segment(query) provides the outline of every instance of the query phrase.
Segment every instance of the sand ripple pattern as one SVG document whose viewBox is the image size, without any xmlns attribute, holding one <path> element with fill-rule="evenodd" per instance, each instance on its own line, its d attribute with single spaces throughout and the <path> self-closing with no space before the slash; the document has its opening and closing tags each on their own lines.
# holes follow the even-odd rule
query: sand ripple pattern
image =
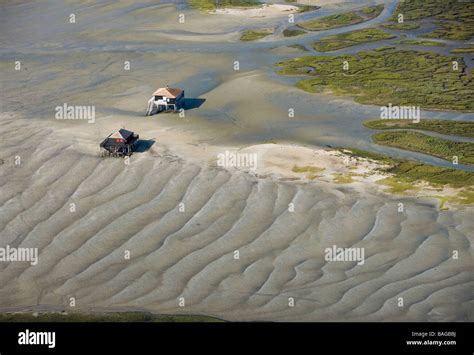
<svg viewBox="0 0 474 355">
<path fill-rule="evenodd" d="M 472 256 L 474 222 L 472 209 L 439 212 L 430 202 L 410 199 L 394 199 L 379 195 L 360 195 L 347 188 L 326 190 L 316 184 L 304 185 L 255 178 L 210 167 L 201 167 L 184 162 L 169 154 L 137 153 L 129 166 L 120 159 L 102 159 L 92 154 L 83 154 L 71 146 L 48 142 L 48 131 L 33 132 L 19 122 L 5 120 L 3 126 L 7 140 L 2 151 L 0 210 L 0 246 L 39 247 L 39 264 L 33 267 L 28 263 L 0 263 L 0 306 L 3 311 L 23 308 L 68 309 L 69 297 L 76 297 L 76 310 L 144 310 L 160 313 L 208 314 L 231 320 L 311 321 L 352 320 L 376 321 L 389 320 L 428 320 L 432 321 L 473 320 L 474 278 Z M 355 262 L 327 262 L 324 257 L 324 249 L 332 246 L 365 248 L 365 264 L 359 265 Z M 15 168 L 10 157 L 20 154 L 23 163 Z M 405 204 L 405 213 L 396 211 L 400 201 Z M 452 250 L 458 250 L 459 260 L 452 260 Z M 295 300 L 294 308 L 287 305 L 289 297 Z M 185 299 L 185 308 L 178 305 L 180 297 Z M 70 212 L 70 203 L 76 204 L 76 212 Z M 289 203 L 294 203 L 295 212 L 288 211 Z M 130 261 L 123 258 L 126 251 L 130 251 Z M 404 307 L 397 306 L 400 296 L 404 301 Z M 236 249 L 240 254 L 239 260 L 233 259 Z M 179 209 L 180 203 L 184 203 L 184 212 Z"/>
</svg>

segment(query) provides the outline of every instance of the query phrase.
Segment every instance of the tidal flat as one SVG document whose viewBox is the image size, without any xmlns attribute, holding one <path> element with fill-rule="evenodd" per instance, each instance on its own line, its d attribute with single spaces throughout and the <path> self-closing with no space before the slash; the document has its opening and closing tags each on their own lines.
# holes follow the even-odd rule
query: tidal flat
<svg viewBox="0 0 474 355">
<path fill-rule="evenodd" d="M 403 102 L 421 105 L 421 118 L 473 121 L 470 76 L 473 64 L 462 56 L 449 54 L 450 49 L 468 45 L 463 41 L 448 41 L 446 47 L 431 47 L 422 52 L 401 50 L 395 39 L 341 48 L 338 55 L 316 56 L 311 44 L 326 37 L 387 24 L 400 2 L 387 0 L 382 11 L 366 21 L 285 38 L 289 13 L 295 15 L 295 24 L 354 11 L 375 5 L 373 1 L 312 1 L 318 10 L 300 13 L 285 6 L 235 6 L 204 10 L 182 3 L 83 1 L 68 2 L 52 0 L 35 2 L 1 2 L 0 7 L 0 79 L 2 139 L 0 143 L 0 245 L 38 247 L 38 266 L 27 263 L 0 263 L 0 310 L 5 321 L 14 312 L 36 312 L 55 322 L 63 310 L 82 320 L 101 312 L 133 312 L 113 321 L 150 319 L 134 312 L 171 316 L 164 321 L 185 321 L 199 315 L 233 321 L 472 321 L 474 201 L 472 167 L 461 164 L 455 167 L 449 162 L 426 154 L 376 144 L 371 138 L 374 131 L 362 122 L 379 116 L 381 106 Z M 166 113 L 145 117 L 147 102 L 156 88 L 168 85 L 184 89 L 189 102 L 185 115 Z M 124 127 L 140 134 L 141 148 L 129 160 L 99 157 L 99 143 L 112 132 Z M 333 246 L 364 247 L 366 263 L 326 261 L 324 250 Z M 55 119 L 55 107 L 66 104 L 95 106 L 95 121 Z M 226 152 L 257 155 L 257 168 L 216 166 L 216 156 Z M 260 41 L 240 41 L 243 31 L 269 27 L 275 31 Z M 294 84 L 302 79 L 322 80 L 320 89 L 303 90 Z M 454 58 L 459 61 L 459 71 L 453 74 L 444 66 Z M 349 72 L 342 71 L 344 58 L 348 58 Z M 405 307 L 398 307 L 397 298 L 404 297 Z M 287 70 L 291 75 L 277 75 L 278 69 Z M 71 12 L 76 14 L 75 24 L 69 22 Z M 294 63 L 277 68 L 274 63 Z M 290 296 L 296 306 L 287 307 Z M 429 24 L 442 20 L 425 18 Z M 417 188 L 404 194 L 405 187 Z"/>
</svg>

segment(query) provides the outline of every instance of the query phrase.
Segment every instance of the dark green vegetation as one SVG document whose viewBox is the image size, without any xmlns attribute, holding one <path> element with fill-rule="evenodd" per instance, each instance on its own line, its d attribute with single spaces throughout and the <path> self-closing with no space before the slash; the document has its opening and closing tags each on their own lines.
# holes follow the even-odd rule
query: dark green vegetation
<svg viewBox="0 0 474 355">
<path fill-rule="evenodd" d="M 307 5 L 298 5 L 298 9 L 297 11 L 298 13 L 302 13 L 317 10 L 321 8 L 319 6 Z"/>
<path fill-rule="evenodd" d="M 252 41 L 260 39 L 272 34 L 274 30 L 270 29 L 260 29 L 256 30 L 244 30 L 240 38 L 241 41 Z"/>
<path fill-rule="evenodd" d="M 451 53 L 474 53 L 474 46 L 472 47 L 464 47 L 456 48 L 452 50 L 451 49 Z"/>
<path fill-rule="evenodd" d="M 304 51 L 308 51 L 308 49 L 304 46 L 300 44 L 295 44 L 287 46 L 290 48 L 300 49 L 298 50 Z"/>
<path fill-rule="evenodd" d="M 393 159 L 386 156 L 351 149 L 354 154 L 378 161 L 390 167 L 384 171 L 396 175 L 376 182 L 388 186 L 393 193 L 403 193 L 407 191 L 420 189 L 413 184 L 425 181 L 436 187 L 447 185 L 463 189 L 453 196 L 434 196 L 441 200 L 440 209 L 444 209 L 444 203 L 449 202 L 460 204 L 474 204 L 474 173 L 451 169 L 432 166 L 407 160 Z M 380 133 L 372 136 L 377 143 L 429 154 L 450 160 L 454 155 L 458 156 L 460 162 L 469 163 L 474 162 L 474 143 L 453 142 L 438 138 L 427 136 L 418 132 L 397 131 L 388 133 Z M 474 136 L 474 122 L 462 121 L 426 120 L 415 123 L 409 121 L 395 120 L 375 120 L 364 122 L 364 126 L 374 129 L 420 129 L 454 135 Z"/>
<path fill-rule="evenodd" d="M 261 5 L 261 1 L 251 0 L 217 0 L 219 1 L 211 0 L 188 0 L 190 7 L 195 8 L 201 10 L 215 10 L 216 8 L 237 7 L 256 7 Z"/>
<path fill-rule="evenodd" d="M 326 169 L 322 168 L 313 166 L 304 166 L 300 167 L 295 165 L 292 169 L 293 172 L 298 173 L 316 173 L 324 171 Z"/>
<path fill-rule="evenodd" d="M 292 169 L 292 172 L 297 173 L 306 173 L 306 178 L 312 180 L 320 176 L 318 174 L 324 171 L 326 169 L 324 168 L 312 166 L 305 166 L 299 167 L 295 165 Z"/>
<path fill-rule="evenodd" d="M 383 47 L 379 47 L 372 50 L 378 52 L 379 52 L 391 50 L 396 49 L 396 47 L 392 46 L 381 46 Z"/>
<path fill-rule="evenodd" d="M 441 42 L 425 40 L 409 39 L 406 39 L 399 41 L 398 44 L 408 45 L 425 46 L 445 46 L 445 44 Z"/>
<path fill-rule="evenodd" d="M 422 153 L 438 157 L 452 162 L 454 156 L 458 156 L 459 163 L 466 164 L 474 164 L 474 143 L 466 142 L 455 142 L 436 137 L 429 136 L 418 132 L 399 131 L 376 133 L 372 137 L 375 143 L 398 148 Z"/>
<path fill-rule="evenodd" d="M 283 35 L 286 37 L 292 37 L 301 35 L 307 33 L 306 31 L 298 29 L 286 29 L 283 31 Z"/>
<path fill-rule="evenodd" d="M 473 98 L 474 84 L 471 76 L 465 74 L 466 66 L 462 58 L 427 52 L 408 50 L 389 50 L 362 52 L 352 55 L 326 56 L 305 56 L 292 59 L 275 64 L 282 69 L 278 72 L 283 75 L 305 75 L 309 78 L 299 81 L 296 86 L 308 92 L 317 93 L 330 92 L 335 95 L 353 96 L 358 103 L 385 106 L 389 104 L 401 106 L 419 106 L 424 109 L 433 109 L 467 111 L 474 111 L 474 102 Z M 459 62 L 459 67 L 457 71 L 453 70 L 452 63 L 455 59 Z M 349 70 L 343 70 L 344 61 L 349 65 Z"/>
<path fill-rule="evenodd" d="M 382 27 L 389 29 L 396 30 L 412 30 L 417 29 L 421 26 L 419 24 L 415 23 L 400 23 L 396 22 L 398 23 L 390 23 L 382 25 Z"/>
<path fill-rule="evenodd" d="M 344 48 L 363 43 L 372 42 L 381 40 L 385 40 L 397 37 L 384 31 L 376 28 L 369 28 L 335 35 L 322 38 L 322 39 L 314 43 L 313 46 L 317 51 L 324 52 L 336 50 Z"/>
<path fill-rule="evenodd" d="M 428 165 L 423 163 L 409 160 L 396 159 L 383 155 L 353 148 L 349 148 L 353 156 L 365 158 L 380 162 L 388 167 L 379 169 L 383 172 L 394 174 L 397 179 L 403 183 L 419 183 L 425 181 L 431 184 L 442 186 L 448 185 L 457 188 L 470 188 L 474 187 L 474 173 L 465 171 L 447 168 Z M 469 203 L 464 201 L 457 201 L 460 203 Z"/>
<path fill-rule="evenodd" d="M 206 316 L 194 315 L 159 315 L 141 312 L 115 312 L 111 313 L 70 313 L 66 314 L 60 313 L 42 313 L 35 315 L 32 313 L 0 313 L 0 322 L 222 322 L 222 320 Z"/>
<path fill-rule="evenodd" d="M 449 10 L 457 0 L 410 0 L 406 1 L 400 1 L 393 15 L 392 20 L 397 22 L 399 13 L 403 15 L 404 20 L 417 20 L 423 18 L 431 17 L 443 14 Z"/>
<path fill-rule="evenodd" d="M 381 130 L 394 129 L 412 129 L 436 132 L 442 134 L 470 137 L 474 137 L 474 122 L 466 121 L 430 120 L 421 120 L 417 123 L 407 120 L 386 120 L 388 119 L 365 121 L 363 126 L 373 129 Z"/>
<path fill-rule="evenodd" d="M 373 6 L 367 7 L 361 10 L 349 12 L 327 16 L 317 19 L 306 21 L 298 24 L 298 26 L 308 30 L 314 31 L 323 30 L 346 26 L 355 24 L 367 21 L 378 16 L 383 10 L 384 6 L 382 5 Z"/>
<path fill-rule="evenodd" d="M 438 23 L 442 27 L 430 33 L 425 34 L 424 36 L 434 38 L 440 38 L 454 40 L 469 40 L 474 34 L 474 23 L 470 24 L 466 23 L 448 22 L 450 23 Z"/>
<path fill-rule="evenodd" d="M 404 20 L 416 20 L 429 17 L 434 17 L 439 28 L 424 36 L 436 38 L 442 38 L 456 40 L 467 40 L 474 36 L 474 2 L 470 1 L 452 0 L 411 0 L 407 1 L 400 1 L 392 19 L 397 22 L 399 14 L 403 14 Z"/>
<path fill-rule="evenodd" d="M 337 148 L 335 149 L 342 152 L 346 151 L 350 151 L 352 157 L 359 157 L 377 161 L 383 164 L 387 164 L 394 163 L 393 159 L 385 155 L 368 151 L 363 150 L 355 148 Z"/>
</svg>

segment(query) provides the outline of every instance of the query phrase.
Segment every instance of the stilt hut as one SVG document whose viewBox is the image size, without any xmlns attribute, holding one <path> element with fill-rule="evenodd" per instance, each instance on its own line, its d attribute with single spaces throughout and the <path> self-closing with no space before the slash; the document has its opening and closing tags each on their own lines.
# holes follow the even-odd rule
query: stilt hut
<svg viewBox="0 0 474 355">
<path fill-rule="evenodd" d="M 121 156 L 130 156 L 133 152 L 139 139 L 139 135 L 125 129 L 121 129 L 116 132 L 111 134 L 105 139 L 100 143 L 101 153 L 102 155 Z"/>
<path fill-rule="evenodd" d="M 171 88 L 167 86 L 167 87 L 157 89 L 152 96 L 148 102 L 148 106 L 147 110 L 146 115 L 147 116 L 164 111 L 171 111 L 176 112 L 185 106 L 184 90 L 177 88 Z"/>
</svg>

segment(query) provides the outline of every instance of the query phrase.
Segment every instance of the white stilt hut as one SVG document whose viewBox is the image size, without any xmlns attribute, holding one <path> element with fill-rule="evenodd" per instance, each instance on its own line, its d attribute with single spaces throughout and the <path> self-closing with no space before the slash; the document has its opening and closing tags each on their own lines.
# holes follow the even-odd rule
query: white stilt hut
<svg viewBox="0 0 474 355">
<path fill-rule="evenodd" d="M 171 111 L 176 112 L 185 106 L 184 90 L 177 88 L 171 88 L 167 86 L 167 87 L 157 89 L 152 96 L 148 102 L 148 106 L 146 116 L 152 115 L 164 111 Z"/>
</svg>

